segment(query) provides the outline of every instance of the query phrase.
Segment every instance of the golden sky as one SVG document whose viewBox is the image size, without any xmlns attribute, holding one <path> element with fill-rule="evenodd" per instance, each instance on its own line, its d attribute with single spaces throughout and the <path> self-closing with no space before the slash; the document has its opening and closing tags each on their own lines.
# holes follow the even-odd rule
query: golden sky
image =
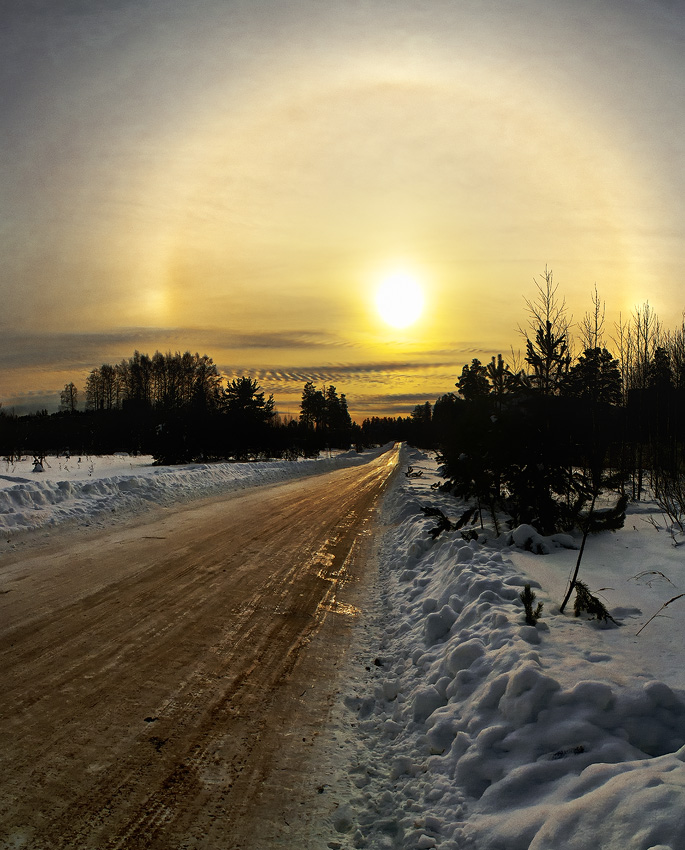
<svg viewBox="0 0 685 850">
<path fill-rule="evenodd" d="M 685 249 L 685 11 L 672 0 L 184 0 L 3 0 L 1 10 L 0 90 L 3 138 L 0 165 L 0 399 L 6 409 L 53 405 L 67 380 L 82 386 L 90 368 L 141 352 L 190 350 L 211 355 L 224 373 L 255 375 L 283 412 L 297 413 L 303 382 L 332 383 L 347 394 L 353 414 L 403 413 L 452 389 L 465 362 L 522 346 L 515 328 L 526 323 L 524 298 L 534 295 L 534 279 L 550 266 L 576 320 L 590 309 L 595 283 L 607 306 L 608 325 L 646 300 L 670 328 L 681 322 Z M 412 274 L 424 287 L 425 309 L 417 322 L 398 332 L 379 318 L 373 295 L 387 273 Z"/>
</svg>

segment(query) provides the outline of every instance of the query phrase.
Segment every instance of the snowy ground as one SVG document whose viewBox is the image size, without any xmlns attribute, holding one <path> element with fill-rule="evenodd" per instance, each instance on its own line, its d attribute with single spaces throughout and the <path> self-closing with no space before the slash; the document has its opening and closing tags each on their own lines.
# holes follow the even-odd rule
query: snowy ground
<svg viewBox="0 0 685 850">
<path fill-rule="evenodd" d="M 104 524 L 112 519 L 112 514 L 137 512 L 155 505 L 166 505 L 259 485 L 275 483 L 295 477 L 318 474 L 327 470 L 364 463 L 379 452 L 330 452 L 318 459 L 243 463 L 191 464 L 181 466 L 154 466 L 152 457 L 121 454 L 111 456 L 47 457 L 41 471 L 34 471 L 33 459 L 29 456 L 17 461 L 0 461 L 0 531 L 11 542 L 25 532 L 43 528 L 54 528 L 67 521 L 88 525 Z"/>
<path fill-rule="evenodd" d="M 466 542 L 457 530 L 430 537 L 436 521 L 420 512 L 421 505 L 437 506 L 454 521 L 465 506 L 430 486 L 438 480 L 433 458 L 405 448 L 402 463 L 423 473 L 418 479 L 399 475 L 386 496 L 377 595 L 370 602 L 351 661 L 349 678 L 333 713 L 329 798 L 330 819 L 320 834 L 329 848 L 429 848 L 491 850 L 683 850 L 685 843 L 685 669 L 681 657 L 685 636 L 685 596 L 635 634 L 664 603 L 685 591 L 685 550 L 647 521 L 650 516 L 663 527 L 663 519 L 653 504 L 631 509 L 624 530 L 590 538 L 579 575 L 603 600 L 619 626 L 574 618 L 571 604 L 563 616 L 557 611 L 578 552 L 535 538 L 550 554 L 535 555 L 490 532 L 484 542 Z M 103 524 L 119 516 L 154 506 L 363 462 L 370 456 L 351 453 L 317 461 L 153 467 L 149 458 L 49 458 L 45 471 L 33 473 L 30 461 L 0 467 L 0 521 L 4 547 L 17 545 L 32 528 L 60 529 L 70 523 Z M 526 626 L 518 593 L 529 582 L 545 606 L 538 626 Z M 528 534 L 522 528 L 515 537 L 523 545 Z"/>
<path fill-rule="evenodd" d="M 466 542 L 459 531 L 444 532 L 434 541 L 428 532 L 437 524 L 420 511 L 422 505 L 438 506 L 454 521 L 465 506 L 430 487 L 437 479 L 434 461 L 421 452 L 406 452 L 403 462 L 424 474 L 413 480 L 401 475 L 386 501 L 386 521 L 391 524 L 383 542 L 378 611 L 364 644 L 358 647 L 352 687 L 338 712 L 338 745 L 352 757 L 337 775 L 330 848 L 475 848 L 479 850 L 668 850 L 685 848 L 685 669 L 681 659 L 685 627 L 685 598 L 674 602 L 637 637 L 636 632 L 664 603 L 685 590 L 685 547 L 674 547 L 671 537 L 645 521 L 654 505 L 631 511 L 623 531 L 592 536 L 586 547 L 579 577 L 600 594 L 619 626 L 574 618 L 572 604 L 563 616 L 557 611 L 578 552 L 537 538 L 551 553 L 537 556 L 489 533 L 490 543 Z M 538 626 L 526 626 L 519 591 L 529 582 L 545 606 Z"/>
</svg>

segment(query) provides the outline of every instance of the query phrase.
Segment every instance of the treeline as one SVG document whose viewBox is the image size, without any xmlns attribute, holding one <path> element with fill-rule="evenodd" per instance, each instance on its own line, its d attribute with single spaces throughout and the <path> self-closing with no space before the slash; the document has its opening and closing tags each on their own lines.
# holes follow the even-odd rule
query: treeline
<svg viewBox="0 0 685 850">
<path fill-rule="evenodd" d="M 345 394 L 339 394 L 333 385 L 318 390 L 311 381 L 304 385 L 299 418 L 288 420 L 278 416 L 272 394 L 267 397 L 257 381 L 246 375 L 225 382 L 210 356 L 187 353 L 146 355 L 136 351 L 132 357 L 115 365 L 105 364 L 92 370 L 87 378 L 81 406 L 81 393 L 72 381 L 62 389 L 60 411 L 51 415 L 45 411 L 18 417 L 0 410 L 0 453 L 7 459 L 27 454 L 39 455 L 68 452 L 81 455 L 120 452 L 151 454 L 160 463 L 282 457 L 314 456 L 326 448 L 347 448 L 364 443 L 362 428 L 351 421 Z"/>
<path fill-rule="evenodd" d="M 497 524 L 504 515 L 512 524 L 530 523 L 546 534 L 579 526 L 620 525 L 627 500 L 639 500 L 648 488 L 672 520 L 682 527 L 685 518 L 685 321 L 676 331 L 665 330 L 649 304 L 638 307 L 630 317 L 617 323 L 610 341 L 605 338 L 604 306 L 595 290 L 592 306 L 577 328 L 581 351 L 574 353 L 571 325 L 551 272 L 546 270 L 533 300 L 526 302 L 530 321 L 523 333 L 526 351 L 520 363 L 509 363 L 499 354 L 483 365 L 477 358 L 464 366 L 454 391 L 439 398 L 431 410 L 424 444 L 437 449 L 449 487 L 491 514 Z M 414 415 L 425 414 L 425 406 L 418 406 Z"/>
<path fill-rule="evenodd" d="M 384 417 L 373 416 L 363 420 L 361 427 L 361 441 L 364 446 L 377 445 L 384 445 L 391 442 L 406 442 L 412 445 L 425 447 L 430 445 L 431 438 L 430 433 L 426 426 L 426 421 L 430 424 L 432 405 L 428 402 L 417 406 L 410 416 Z M 426 420 L 426 410 L 428 411 L 428 420 Z"/>
</svg>

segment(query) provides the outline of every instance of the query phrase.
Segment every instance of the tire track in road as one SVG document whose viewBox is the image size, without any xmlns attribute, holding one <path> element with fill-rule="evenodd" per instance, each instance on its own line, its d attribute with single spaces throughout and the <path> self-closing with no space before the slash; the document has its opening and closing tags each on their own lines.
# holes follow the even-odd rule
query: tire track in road
<svg viewBox="0 0 685 850">
<path fill-rule="evenodd" d="M 253 847 L 266 802 L 278 792 L 273 780 L 304 713 L 323 713 L 327 697 L 319 682 L 331 681 L 322 628 L 333 652 L 343 650 L 355 607 L 347 600 L 364 573 L 375 506 L 396 464 L 396 451 L 367 465 L 186 508 L 147 525 L 110 532 L 54 554 L 29 557 L 23 565 L 27 573 L 13 602 L 25 608 L 24 626 L 15 614 L 12 628 L 0 631 L 0 661 L 5 689 L 0 712 L 0 847 L 62 848 L 208 848 Z M 64 586 L 58 593 L 45 577 L 51 568 Z"/>
<path fill-rule="evenodd" d="M 321 627 L 328 612 L 334 609 L 334 600 L 347 578 L 347 561 L 357 546 L 359 519 L 356 511 L 344 502 L 339 506 L 340 516 L 333 535 L 302 564 L 294 564 L 278 584 L 275 611 L 285 616 L 285 623 L 275 622 L 259 645 L 261 651 L 230 685 L 222 699 L 217 700 L 195 737 L 204 742 L 195 744 L 194 751 L 174 771 L 155 795 L 147 799 L 141 810 L 132 820 L 126 832 L 107 848 L 114 850 L 137 847 L 150 847 L 165 834 L 166 822 L 173 816 L 175 800 L 192 798 L 202 784 L 201 780 L 212 763 L 226 763 L 230 770 L 217 785 L 225 801 L 233 794 L 231 810 L 221 816 L 221 830 L 243 818 L 251 797 L 245 791 L 261 785 L 265 764 L 249 758 L 264 733 L 264 722 L 256 719 L 257 702 L 263 707 L 278 698 L 279 687 L 292 671 L 299 658 L 299 653 Z M 224 761 L 227 755 L 217 748 L 215 729 L 246 725 L 241 737 L 242 744 L 230 764 Z M 351 504 L 358 504 L 358 490 L 345 501 Z M 251 627 L 245 636 L 249 641 L 258 640 Z M 306 585 L 297 581 L 299 573 L 311 579 Z M 268 671 L 267 677 L 255 677 L 255 670 Z M 227 668 L 233 668 L 237 659 L 231 654 Z"/>
</svg>

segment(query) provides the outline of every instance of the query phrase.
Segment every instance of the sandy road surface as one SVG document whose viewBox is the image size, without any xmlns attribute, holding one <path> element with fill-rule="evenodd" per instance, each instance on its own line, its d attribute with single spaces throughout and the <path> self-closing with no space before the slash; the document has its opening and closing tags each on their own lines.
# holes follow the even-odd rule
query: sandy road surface
<svg viewBox="0 0 685 850">
<path fill-rule="evenodd" d="M 103 849 L 248 848 L 280 845 L 296 820 L 303 834 L 307 832 L 307 795 L 316 796 L 306 762 L 335 690 L 335 667 L 348 642 L 377 500 L 397 462 L 393 451 L 364 466 L 271 487 L 260 488 L 164 513 L 154 519 L 7 557 L 0 567 L 0 847 Z"/>
</svg>

